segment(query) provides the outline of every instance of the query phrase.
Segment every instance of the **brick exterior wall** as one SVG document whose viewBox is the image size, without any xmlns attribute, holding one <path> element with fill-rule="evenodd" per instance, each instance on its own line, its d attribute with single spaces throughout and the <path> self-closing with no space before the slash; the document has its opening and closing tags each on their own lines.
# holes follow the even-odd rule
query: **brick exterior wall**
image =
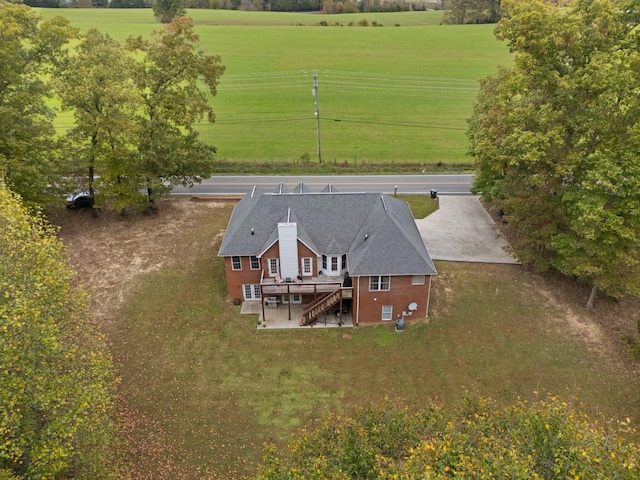
<svg viewBox="0 0 640 480">
<path fill-rule="evenodd" d="M 279 258 L 279 249 L 277 241 L 263 255 L 260 259 L 260 270 L 250 270 L 250 257 L 247 256 L 241 257 L 242 270 L 233 270 L 231 257 L 224 257 L 227 284 L 229 297 L 233 299 L 238 298 L 242 300 L 244 299 L 242 287 L 243 284 L 258 284 L 260 280 L 261 270 L 264 270 L 265 279 L 269 277 L 269 258 Z M 306 245 L 298 241 L 299 269 L 302 270 L 302 258 L 312 258 L 312 276 L 317 275 L 318 269 L 318 259 L 315 253 L 310 250 Z"/>
<path fill-rule="evenodd" d="M 402 311 L 408 312 L 408 305 L 413 302 L 417 303 L 417 308 L 410 317 L 405 317 L 405 321 L 410 322 L 425 319 L 427 315 L 427 306 L 429 298 L 430 283 L 431 277 L 426 275 L 424 285 L 412 285 L 412 276 L 391 276 L 390 281 L 390 289 L 386 291 L 369 291 L 369 276 L 353 278 L 354 288 L 354 325 L 357 319 L 358 325 L 388 323 L 382 321 L 382 305 L 392 305 L 392 322 L 402 317 Z"/>
<path fill-rule="evenodd" d="M 408 311 L 408 305 L 415 301 L 418 307 L 410 317 L 405 317 L 405 321 L 411 322 L 427 318 L 431 276 L 425 276 L 425 285 L 412 285 L 412 275 L 406 276 L 390 276 L 390 289 L 386 291 L 369 291 L 369 276 L 353 277 L 353 321 L 359 325 L 386 323 L 382 321 L 382 305 L 392 305 L 392 318 L 389 323 L 393 322 L 402 316 L 402 311 Z M 261 271 L 265 271 L 265 278 L 269 277 L 268 258 L 279 258 L 279 249 L 277 242 L 268 249 L 260 259 L 260 270 L 250 270 L 250 257 L 241 257 L 242 270 L 232 270 L 232 260 L 229 256 L 224 258 L 229 298 L 244 300 L 242 284 L 259 284 Z M 299 265 L 303 257 L 309 257 L 313 259 L 313 275 L 317 275 L 318 269 L 318 258 L 310 249 L 298 241 Z M 302 303 L 308 303 L 311 299 L 305 295 Z"/>
<path fill-rule="evenodd" d="M 260 281 L 261 270 L 251 270 L 250 265 L 250 257 L 241 257 L 242 269 L 240 270 L 232 270 L 232 257 L 226 257 L 224 258 L 229 298 L 244 300 L 244 297 L 242 287 L 243 284 L 258 284 Z M 261 268 L 265 268 L 264 267 L 261 263 Z"/>
</svg>

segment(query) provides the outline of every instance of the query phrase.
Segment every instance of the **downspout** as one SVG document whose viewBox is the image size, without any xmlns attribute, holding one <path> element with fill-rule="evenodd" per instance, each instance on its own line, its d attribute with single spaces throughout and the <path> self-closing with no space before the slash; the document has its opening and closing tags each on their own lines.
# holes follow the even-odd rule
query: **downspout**
<svg viewBox="0 0 640 480">
<path fill-rule="evenodd" d="M 426 315 L 425 319 L 428 319 L 429 312 L 430 298 L 431 282 L 432 276 L 430 275 L 428 276 L 429 280 L 429 283 L 427 299 L 426 310 Z"/>
<path fill-rule="evenodd" d="M 357 302 L 356 321 L 356 328 L 359 324 L 359 320 L 360 302 L 360 276 L 358 276 L 357 291 Z"/>
<path fill-rule="evenodd" d="M 264 270 L 261 270 L 260 283 L 260 298 L 262 310 L 262 315 L 263 325 L 266 325 L 265 306 L 265 302 L 263 288 L 263 284 Z"/>
</svg>

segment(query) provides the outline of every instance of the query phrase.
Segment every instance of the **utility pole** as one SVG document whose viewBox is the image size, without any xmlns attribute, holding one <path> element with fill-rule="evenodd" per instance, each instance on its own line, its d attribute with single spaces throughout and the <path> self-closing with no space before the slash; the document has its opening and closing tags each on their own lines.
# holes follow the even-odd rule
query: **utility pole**
<svg viewBox="0 0 640 480">
<path fill-rule="evenodd" d="M 313 75 L 314 83 L 314 87 L 312 93 L 315 98 L 315 113 L 317 121 L 317 147 L 318 159 L 319 163 L 322 163 L 321 146 L 321 140 L 320 117 L 319 105 L 318 90 L 318 77 L 317 70 L 314 70 Z"/>
</svg>

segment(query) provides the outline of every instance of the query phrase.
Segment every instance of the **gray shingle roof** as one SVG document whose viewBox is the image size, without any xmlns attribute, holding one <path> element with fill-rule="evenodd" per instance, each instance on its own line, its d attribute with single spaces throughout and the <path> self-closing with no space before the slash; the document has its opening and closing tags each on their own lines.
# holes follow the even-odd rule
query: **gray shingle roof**
<svg viewBox="0 0 640 480">
<path fill-rule="evenodd" d="M 433 275 L 436 271 L 419 232 L 407 203 L 390 196 L 372 193 L 293 193 L 271 194 L 256 189 L 245 197 L 235 206 L 218 256 L 261 256 L 277 239 L 277 224 L 287 220 L 297 223 L 298 238 L 318 254 L 336 255 L 347 254 L 349 272 L 352 276 L 367 275 Z"/>
</svg>

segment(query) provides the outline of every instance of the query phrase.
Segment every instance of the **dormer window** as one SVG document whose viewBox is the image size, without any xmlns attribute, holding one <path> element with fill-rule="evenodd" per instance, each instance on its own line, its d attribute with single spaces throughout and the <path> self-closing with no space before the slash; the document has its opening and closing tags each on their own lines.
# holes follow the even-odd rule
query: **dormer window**
<svg viewBox="0 0 640 480">
<path fill-rule="evenodd" d="M 322 255 L 322 269 L 325 274 L 334 276 L 341 275 L 346 268 L 346 255 Z"/>
</svg>

